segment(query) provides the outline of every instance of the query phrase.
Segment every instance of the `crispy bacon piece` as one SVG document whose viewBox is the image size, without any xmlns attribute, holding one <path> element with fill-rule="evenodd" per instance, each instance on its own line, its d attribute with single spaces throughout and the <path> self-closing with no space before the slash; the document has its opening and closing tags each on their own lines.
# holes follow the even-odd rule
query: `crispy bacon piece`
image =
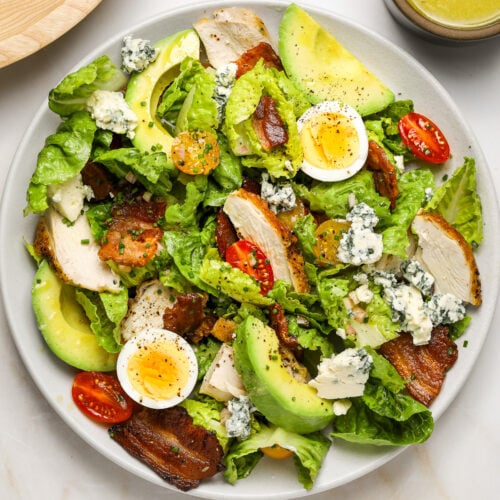
<svg viewBox="0 0 500 500">
<path fill-rule="evenodd" d="M 262 96 L 252 118 L 252 125 L 256 133 L 258 140 L 265 151 L 269 151 L 273 148 L 287 143 L 288 139 L 288 134 L 285 126 L 278 112 L 274 99 L 269 96 Z"/>
<path fill-rule="evenodd" d="M 235 62 L 238 67 L 236 74 L 236 78 L 238 78 L 253 68 L 260 59 L 263 59 L 265 67 L 272 67 L 282 71 L 283 67 L 280 59 L 270 44 L 266 42 L 260 42 L 259 44 L 243 53 Z"/>
<path fill-rule="evenodd" d="M 243 176 L 242 188 L 249 192 L 256 194 L 260 196 L 261 192 L 261 185 L 259 181 L 250 177 L 245 176 L 244 178 Z"/>
<path fill-rule="evenodd" d="M 122 423 L 114 425 L 109 429 L 110 436 L 122 446 L 127 452 L 147 465 L 165 481 L 183 491 L 187 491 L 198 486 L 202 480 L 211 477 L 224 469 L 222 461 L 223 457 L 223 450 L 215 435 L 211 433 L 202 427 L 193 425 L 192 419 L 183 407 L 174 407 L 164 410 L 156 410 L 144 408 L 134 413 L 130 419 Z"/>
<path fill-rule="evenodd" d="M 395 207 L 396 200 L 399 194 L 396 175 L 396 169 L 389 160 L 383 148 L 374 141 L 370 139 L 367 163 L 367 168 L 373 172 L 373 177 L 376 190 L 381 195 L 387 197 L 390 201 L 390 207 L 392 211 Z"/>
<path fill-rule="evenodd" d="M 276 303 L 269 307 L 269 317 L 270 325 L 276 332 L 280 342 L 280 344 L 290 349 L 296 349 L 298 346 L 298 342 L 296 337 L 290 336 L 289 332 L 288 323 L 285 316 L 284 310 L 280 304 Z"/>
<path fill-rule="evenodd" d="M 407 390 L 412 397 L 426 406 L 430 405 L 440 392 L 446 372 L 453 366 L 458 356 L 458 350 L 454 341 L 449 338 L 447 326 L 440 325 L 433 328 L 431 339 L 427 345 L 415 346 L 410 333 L 403 333 L 397 338 L 382 345 L 379 352 L 390 361 L 399 373 L 407 382 Z"/>
<path fill-rule="evenodd" d="M 114 207 L 112 213 L 112 219 L 109 225 L 109 230 L 99 251 L 99 256 L 102 261 L 111 260 L 121 265 L 135 267 L 142 267 L 155 255 L 163 233 L 156 224 L 165 211 L 165 202 L 146 201 L 141 197 L 135 200 L 119 204 Z"/>
<path fill-rule="evenodd" d="M 81 171 L 82 179 L 83 183 L 91 187 L 94 195 L 93 200 L 97 201 L 101 201 L 109 197 L 111 193 L 115 192 L 114 186 L 110 175 L 100 164 L 89 161 Z"/>
<path fill-rule="evenodd" d="M 216 222 L 217 222 L 215 233 L 215 237 L 218 250 L 220 257 L 224 260 L 227 249 L 234 243 L 239 240 L 235 229 L 229 218 L 225 212 L 221 208 L 217 214 Z"/>
<path fill-rule="evenodd" d="M 208 299 L 208 295 L 200 293 L 188 293 L 178 295 L 173 307 L 166 309 L 163 318 L 164 328 L 172 331 L 182 336 L 192 332 L 200 325 L 205 317 L 204 309 Z"/>
</svg>

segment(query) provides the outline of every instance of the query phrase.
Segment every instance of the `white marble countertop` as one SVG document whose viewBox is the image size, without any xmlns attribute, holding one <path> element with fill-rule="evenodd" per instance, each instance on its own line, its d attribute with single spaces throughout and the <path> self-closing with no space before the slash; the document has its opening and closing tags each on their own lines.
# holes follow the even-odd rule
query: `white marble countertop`
<svg viewBox="0 0 500 500">
<path fill-rule="evenodd" d="M 0 405 L 0 499 L 30 499 L 77 500 L 103 498 L 110 500 L 171 498 L 180 499 L 186 496 L 148 483 L 130 474 L 97 453 L 68 427 L 46 402 L 23 365 L 10 335 L 2 305 L 0 308 L 0 349 L 2 360 L 0 367 L 1 392 Z M 500 391 L 497 384 L 500 379 L 500 336 L 497 331 L 500 320 L 500 301 L 490 332 L 472 374 L 461 392 L 438 422 L 435 432 L 425 444 L 409 448 L 388 464 L 358 480 L 330 492 L 316 495 L 310 498 L 379 499 L 493 499 L 500 493 Z M 386 37 L 411 54 L 433 73 L 453 98 L 477 136 L 494 176 L 496 191 L 500 194 L 500 126 L 500 39 L 468 46 L 442 46 L 425 41 L 402 29 L 388 13 L 382 0 L 306 0 L 300 4 L 321 6 L 354 20 Z M 183 0 L 140 0 L 104 0 L 96 10 L 75 28 L 45 49 L 0 71 L 0 179 L 2 190 L 12 157 L 33 115 L 52 87 L 84 56 L 112 35 L 167 8 L 184 4 Z"/>
</svg>

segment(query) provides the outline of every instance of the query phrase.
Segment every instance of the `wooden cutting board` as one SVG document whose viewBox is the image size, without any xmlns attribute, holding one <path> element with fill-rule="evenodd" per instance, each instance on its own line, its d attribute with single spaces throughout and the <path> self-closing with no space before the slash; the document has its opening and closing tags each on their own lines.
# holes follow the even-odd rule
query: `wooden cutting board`
<svg viewBox="0 0 500 500">
<path fill-rule="evenodd" d="M 85 17 L 99 4 L 102 0 L 0 0 L 0 69 L 37 51 L 55 40 L 72 28 Z"/>
</svg>

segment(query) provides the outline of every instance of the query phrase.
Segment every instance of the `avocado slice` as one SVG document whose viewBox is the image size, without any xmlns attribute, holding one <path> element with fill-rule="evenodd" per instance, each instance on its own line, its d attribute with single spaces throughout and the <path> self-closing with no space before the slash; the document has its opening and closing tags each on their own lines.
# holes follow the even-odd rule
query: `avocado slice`
<svg viewBox="0 0 500 500">
<path fill-rule="evenodd" d="M 53 271 L 47 261 L 42 261 L 35 275 L 32 290 L 32 301 L 34 313 L 40 330 L 50 350 L 63 361 L 72 366 L 87 371 L 110 371 L 115 370 L 117 355 L 109 353 L 98 345 L 96 337 L 90 328 L 88 320 L 83 310 L 74 297 L 74 288 L 60 280 Z"/>
<path fill-rule="evenodd" d="M 173 138 L 157 118 L 156 113 L 160 98 L 164 90 L 179 75 L 179 65 L 185 57 L 199 58 L 200 46 L 199 37 L 193 29 L 188 29 L 165 38 L 152 45 L 160 50 L 156 59 L 143 71 L 132 75 L 129 81 L 126 92 L 125 99 L 129 106 L 139 119 L 132 142 L 135 147 L 145 152 L 161 149 L 169 156 Z"/>
<path fill-rule="evenodd" d="M 236 339 L 233 345 L 235 366 L 241 377 L 245 388 L 251 401 L 256 407 L 270 422 L 288 431 L 304 434 L 320 430 L 329 424 L 333 418 L 333 411 L 332 402 L 318 397 L 316 391 L 310 386 L 297 380 L 284 368 L 279 351 L 279 340 L 274 330 L 255 317 L 249 316 L 236 328 Z"/>
<path fill-rule="evenodd" d="M 340 101 L 355 108 L 361 116 L 365 116 L 380 111 L 394 101 L 394 93 L 387 87 L 327 31 L 302 9 L 295 4 L 291 4 L 284 12 L 279 28 L 279 52 L 284 69 L 291 80 L 305 93 L 312 104 L 327 100 Z"/>
</svg>

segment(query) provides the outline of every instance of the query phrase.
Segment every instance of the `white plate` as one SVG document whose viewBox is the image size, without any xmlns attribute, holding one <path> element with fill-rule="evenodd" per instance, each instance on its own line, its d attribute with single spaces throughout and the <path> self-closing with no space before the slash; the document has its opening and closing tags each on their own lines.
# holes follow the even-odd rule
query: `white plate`
<svg viewBox="0 0 500 500">
<path fill-rule="evenodd" d="M 438 178 L 460 165 L 464 156 L 476 158 L 478 173 L 478 188 L 483 201 L 486 240 L 476 253 L 482 275 L 484 303 L 477 311 L 472 311 L 473 320 L 464 339 L 468 339 L 468 347 L 464 349 L 459 341 L 459 360 L 449 373 L 441 393 L 431 408 L 436 419 L 443 413 L 465 382 L 476 360 L 487 334 L 496 302 L 500 277 L 500 262 L 495 252 L 495 242 L 500 241 L 500 221 L 491 177 L 483 155 L 473 134 L 450 97 L 437 81 L 417 62 L 398 48 L 374 33 L 347 20 L 318 9 L 308 9 L 313 16 L 369 67 L 401 98 L 412 98 L 418 111 L 431 117 L 442 129 L 450 143 L 453 153 L 449 168 L 435 171 Z M 70 391 L 74 370 L 66 366 L 52 355 L 38 332 L 31 309 L 30 292 L 35 266 L 24 249 L 22 238 L 32 241 L 36 221 L 35 217 L 24 218 L 25 192 L 46 136 L 53 132 L 60 119 L 48 110 L 44 101 L 26 133 L 13 162 L 6 184 L 0 215 L 0 282 L 6 312 L 14 340 L 29 372 L 48 401 L 70 427 L 99 452 L 132 473 L 158 485 L 171 488 L 148 468 L 129 456 L 122 448 L 108 437 L 105 429 L 83 416 L 72 403 Z M 263 459 L 249 477 L 232 486 L 224 482 L 220 476 L 202 484 L 193 494 L 208 498 L 260 498 L 264 499 L 302 497 L 308 494 L 297 481 L 295 469 L 291 462 Z M 349 482 L 375 469 L 397 455 L 403 449 L 357 446 L 336 440 L 310 493 L 317 493 Z M 173 11 L 131 28 L 128 33 L 155 41 L 175 31 L 190 27 L 193 21 L 210 14 L 217 6 L 238 4 L 234 2 L 204 2 L 202 7 L 188 7 Z M 254 1 L 243 5 L 253 9 L 263 18 L 272 33 L 276 33 L 285 3 Z M 121 40 L 125 33 L 120 33 L 76 65 L 75 69 L 104 53 L 109 54 L 118 64 Z"/>
</svg>

